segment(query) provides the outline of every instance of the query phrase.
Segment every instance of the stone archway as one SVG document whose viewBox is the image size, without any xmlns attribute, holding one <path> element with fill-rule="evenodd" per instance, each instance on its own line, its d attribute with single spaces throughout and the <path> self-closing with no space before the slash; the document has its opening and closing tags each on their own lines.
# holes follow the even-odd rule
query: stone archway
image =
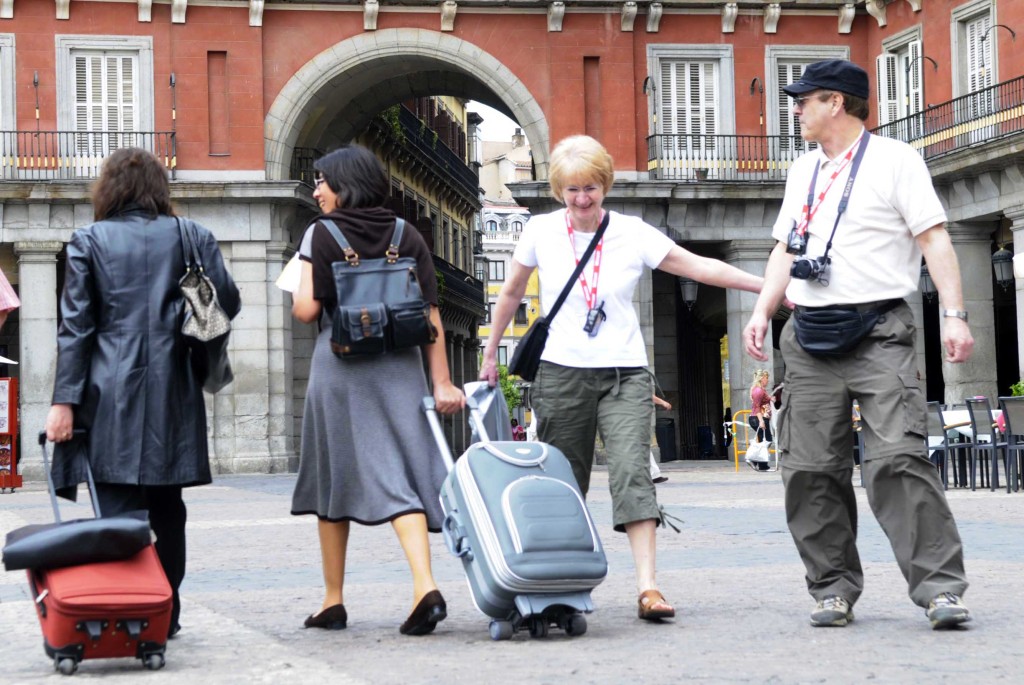
<svg viewBox="0 0 1024 685">
<path fill-rule="evenodd" d="M 265 119 L 266 174 L 269 180 L 288 179 L 292 152 L 301 136 L 322 127 L 343 113 L 370 114 L 411 95 L 428 95 L 430 90 L 443 87 L 445 94 L 476 99 L 509 112 L 521 125 L 533 150 L 538 181 L 547 178 L 549 130 L 543 111 L 525 85 L 497 59 L 474 44 L 447 34 L 420 29 L 400 28 L 365 33 L 340 42 L 317 55 L 297 71 L 279 92 Z M 351 98 L 331 99 L 330 92 L 340 89 L 358 93 L 373 91 L 372 96 L 356 105 Z"/>
</svg>

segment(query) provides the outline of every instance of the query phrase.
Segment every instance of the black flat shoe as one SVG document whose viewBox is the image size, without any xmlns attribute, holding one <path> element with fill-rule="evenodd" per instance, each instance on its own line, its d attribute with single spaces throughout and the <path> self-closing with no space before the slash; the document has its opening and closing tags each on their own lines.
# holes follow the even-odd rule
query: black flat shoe
<svg viewBox="0 0 1024 685">
<path fill-rule="evenodd" d="M 343 604 L 337 604 L 307 618 L 304 623 L 304 628 L 319 628 L 329 630 L 338 630 L 346 628 L 347 624 L 347 613 Z"/>
<path fill-rule="evenodd" d="M 445 619 L 447 615 L 445 600 L 439 591 L 434 590 L 424 596 L 400 628 L 400 633 L 406 635 L 425 635 L 433 631 L 437 623 Z"/>
<path fill-rule="evenodd" d="M 168 639 L 172 639 L 176 637 L 181 630 L 181 626 L 178 622 L 169 629 L 168 635 Z"/>
</svg>

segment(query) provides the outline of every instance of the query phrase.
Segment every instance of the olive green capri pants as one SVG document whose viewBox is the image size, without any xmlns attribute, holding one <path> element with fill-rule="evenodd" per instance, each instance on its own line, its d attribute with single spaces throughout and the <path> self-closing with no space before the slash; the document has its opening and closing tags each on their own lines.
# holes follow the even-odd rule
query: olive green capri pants
<svg viewBox="0 0 1024 685">
<path fill-rule="evenodd" d="M 660 523 L 662 517 L 649 469 L 651 422 L 653 414 L 652 383 L 649 371 L 644 367 L 614 368 L 577 368 L 542 362 L 531 388 L 533 407 L 538 419 L 538 439 L 559 448 L 568 458 L 582 493 L 587 495 L 594 458 L 595 437 L 599 431 L 606 450 L 615 531 L 624 532 L 626 523 L 654 519 Z"/>
</svg>

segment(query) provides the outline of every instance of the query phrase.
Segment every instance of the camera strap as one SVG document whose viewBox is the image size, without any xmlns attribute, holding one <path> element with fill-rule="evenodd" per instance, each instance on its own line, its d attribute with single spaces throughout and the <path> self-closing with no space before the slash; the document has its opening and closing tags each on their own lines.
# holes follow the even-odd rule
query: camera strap
<svg viewBox="0 0 1024 685">
<path fill-rule="evenodd" d="M 826 245 L 822 258 L 828 263 L 828 256 L 840 220 L 848 205 L 849 199 L 859 167 L 870 138 L 871 133 L 864 131 L 856 153 L 852 161 L 850 172 L 839 203 L 834 225 Z M 808 207 L 811 204 L 816 186 L 817 177 L 820 165 L 816 165 L 808 192 Z"/>
</svg>

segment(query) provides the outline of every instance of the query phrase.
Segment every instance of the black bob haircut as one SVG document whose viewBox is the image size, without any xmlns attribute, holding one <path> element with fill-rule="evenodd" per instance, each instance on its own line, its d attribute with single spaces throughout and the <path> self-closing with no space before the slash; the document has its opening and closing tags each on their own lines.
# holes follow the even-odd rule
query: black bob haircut
<svg viewBox="0 0 1024 685">
<path fill-rule="evenodd" d="M 355 144 L 348 144 L 330 152 L 314 162 L 314 168 L 338 197 L 339 208 L 350 209 L 367 208 L 384 206 L 389 198 L 389 186 L 387 176 L 382 165 L 375 155 L 365 147 Z"/>
</svg>

